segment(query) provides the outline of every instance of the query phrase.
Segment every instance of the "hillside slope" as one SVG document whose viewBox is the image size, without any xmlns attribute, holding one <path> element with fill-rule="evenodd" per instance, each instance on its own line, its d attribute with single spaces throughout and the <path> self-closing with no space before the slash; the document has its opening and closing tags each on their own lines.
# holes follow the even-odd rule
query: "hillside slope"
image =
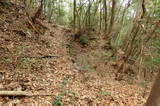
<svg viewBox="0 0 160 106">
<path fill-rule="evenodd" d="M 25 14 L 23 7 L 12 4 L 8 4 L 4 6 L 0 5 L 0 65 L 0 90 L 10 91 L 26 91 L 31 94 L 43 94 L 29 97 L 21 97 L 15 96 L 5 97 L 0 97 L 0 105 L 8 106 L 10 104 L 14 104 L 18 106 L 28 106 L 32 105 L 39 106 L 51 106 L 49 105 L 58 106 L 77 106 L 141 106 L 146 100 L 142 97 L 144 88 L 137 85 L 131 85 L 124 81 L 121 82 L 115 81 L 113 77 L 109 75 L 107 76 L 99 76 L 97 72 L 84 72 L 74 63 L 72 58 L 69 54 L 69 50 L 67 46 L 69 44 L 70 36 L 70 30 L 65 27 L 47 23 L 47 22 L 40 20 L 43 25 L 46 26 L 46 30 L 38 24 L 35 25 L 40 33 L 38 35 L 29 23 L 27 16 Z M 51 95 L 49 96 L 41 96 L 43 95 Z M 108 66 L 108 71 L 110 68 Z"/>
</svg>

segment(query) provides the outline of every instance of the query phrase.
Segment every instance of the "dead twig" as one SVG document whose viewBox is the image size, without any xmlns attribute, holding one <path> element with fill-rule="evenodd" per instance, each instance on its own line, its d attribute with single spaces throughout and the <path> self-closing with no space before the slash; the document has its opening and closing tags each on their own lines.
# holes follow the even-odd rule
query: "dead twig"
<svg viewBox="0 0 160 106">
<path fill-rule="evenodd" d="M 46 55 L 44 56 L 35 56 L 31 57 L 27 56 L 21 58 L 30 58 L 41 59 L 54 58 L 58 58 L 62 56 L 54 55 Z"/>
</svg>

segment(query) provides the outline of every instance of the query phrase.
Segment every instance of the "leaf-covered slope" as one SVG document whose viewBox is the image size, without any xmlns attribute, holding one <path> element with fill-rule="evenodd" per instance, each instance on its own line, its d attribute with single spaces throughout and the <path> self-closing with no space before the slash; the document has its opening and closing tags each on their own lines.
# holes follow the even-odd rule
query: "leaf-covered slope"
<svg viewBox="0 0 160 106">
<path fill-rule="evenodd" d="M 32 104 L 38 106 L 42 105 L 45 106 L 49 105 L 60 106 L 63 104 L 63 106 L 80 106 L 78 105 L 87 106 L 111 106 L 114 104 L 117 106 L 133 106 L 137 105 L 139 106 L 143 104 L 145 100 L 142 96 L 143 90 L 144 89 L 136 85 L 129 85 L 128 83 L 115 81 L 113 77 L 109 76 L 100 76 L 95 72 L 83 72 L 77 65 L 69 55 L 67 46 L 69 42 L 70 38 L 70 31 L 66 27 L 50 24 L 46 22 L 41 20 L 41 21 L 48 29 L 46 30 L 42 29 L 39 25 L 35 25 L 40 32 L 43 32 L 43 34 L 37 34 L 28 22 L 28 18 L 25 13 L 23 7 L 12 4 L 9 4 L 5 6 L 0 5 L 1 10 L 0 19 L 0 90 L 19 91 L 26 91 L 29 93 L 47 94 L 51 94 L 53 96 L 44 96 L 22 97 L 0 97 L 0 103 L 5 105 L 13 103 L 19 106 L 29 106 Z M 111 66 L 106 69 L 110 70 Z"/>
</svg>

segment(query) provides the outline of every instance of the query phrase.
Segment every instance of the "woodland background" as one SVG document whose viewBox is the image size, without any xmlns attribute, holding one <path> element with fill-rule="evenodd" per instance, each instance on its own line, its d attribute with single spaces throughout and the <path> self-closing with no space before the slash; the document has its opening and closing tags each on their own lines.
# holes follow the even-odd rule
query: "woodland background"
<svg viewBox="0 0 160 106">
<path fill-rule="evenodd" d="M 114 104 L 117 106 L 140 106 L 146 102 L 150 92 L 153 81 L 160 68 L 160 0 L 0 0 L 0 59 L 0 76 L 0 90 L 11 91 L 16 91 L 12 98 L 2 97 L 0 100 L 4 104 L 15 102 L 18 104 L 26 105 L 33 102 L 39 103 L 43 102 L 55 106 L 69 105 L 73 106 L 84 105 L 88 106 L 90 105 L 111 106 Z M 17 91 L 24 91 L 33 93 L 38 92 L 39 97 L 29 98 L 20 98 L 15 96 Z M 154 87 L 152 91 L 153 95 L 150 100 L 154 101 L 158 100 L 159 96 L 155 95 L 158 91 L 160 86 L 157 82 L 155 89 Z M 46 92 L 51 95 L 47 96 Z M 43 98 L 41 94 L 45 95 Z M 2 93 L 1 95 L 7 95 Z M 152 106 L 151 104 L 147 106 Z"/>
</svg>

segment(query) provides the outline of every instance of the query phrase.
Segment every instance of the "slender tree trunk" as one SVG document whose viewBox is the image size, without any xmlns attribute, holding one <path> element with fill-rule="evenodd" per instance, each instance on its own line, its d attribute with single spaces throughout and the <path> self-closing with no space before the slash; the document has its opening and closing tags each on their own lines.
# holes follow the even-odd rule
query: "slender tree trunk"
<svg viewBox="0 0 160 106">
<path fill-rule="evenodd" d="M 116 0 L 112 0 L 112 5 L 111 12 L 110 23 L 109 27 L 108 34 L 109 36 L 112 30 L 113 24 L 114 24 L 115 12 Z"/>
<path fill-rule="evenodd" d="M 99 16 L 100 20 L 99 18 L 100 26 L 99 32 L 100 31 L 101 33 L 102 25 L 102 11 L 101 6 L 102 8 L 101 0 L 100 1 L 100 18 Z"/>
<path fill-rule="evenodd" d="M 59 0 L 59 6 L 58 10 L 59 18 L 61 17 L 61 0 Z"/>
<path fill-rule="evenodd" d="M 73 15 L 74 21 L 73 19 L 74 23 L 74 33 L 76 29 L 76 0 L 74 0 L 74 4 L 73 2 L 74 7 L 73 11 Z"/>
<path fill-rule="evenodd" d="M 88 24 L 90 30 L 91 24 L 91 1 L 89 0 L 89 5 L 88 18 Z"/>
<path fill-rule="evenodd" d="M 104 10 L 104 14 L 105 26 L 105 31 L 103 32 L 107 32 L 107 25 L 108 27 L 107 22 L 107 7 L 106 0 L 103 0 Z"/>
<path fill-rule="evenodd" d="M 80 0 L 80 2 L 79 0 L 80 4 L 79 17 L 79 24 L 78 22 L 79 26 L 79 30 L 81 30 L 81 23 L 82 11 L 82 1 Z"/>
</svg>

